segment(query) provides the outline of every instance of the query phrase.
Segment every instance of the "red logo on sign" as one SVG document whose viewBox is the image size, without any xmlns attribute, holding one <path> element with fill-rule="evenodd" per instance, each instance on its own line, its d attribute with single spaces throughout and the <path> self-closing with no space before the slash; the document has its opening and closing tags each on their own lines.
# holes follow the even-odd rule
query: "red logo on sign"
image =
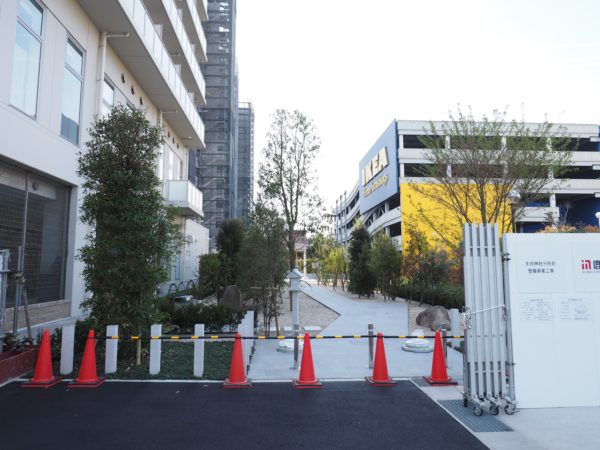
<svg viewBox="0 0 600 450">
<path fill-rule="evenodd" d="M 590 270 L 592 269 L 592 265 L 591 260 L 582 260 L 582 270 Z"/>
</svg>

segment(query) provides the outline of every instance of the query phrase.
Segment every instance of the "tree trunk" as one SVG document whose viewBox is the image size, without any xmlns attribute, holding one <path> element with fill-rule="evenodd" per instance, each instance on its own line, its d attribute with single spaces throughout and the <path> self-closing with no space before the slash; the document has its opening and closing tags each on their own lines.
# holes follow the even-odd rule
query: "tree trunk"
<svg viewBox="0 0 600 450">
<path fill-rule="evenodd" d="M 296 266 L 296 261 L 295 240 L 294 231 L 293 227 L 290 227 L 288 234 L 288 247 L 289 257 L 290 271 L 294 269 Z"/>
</svg>

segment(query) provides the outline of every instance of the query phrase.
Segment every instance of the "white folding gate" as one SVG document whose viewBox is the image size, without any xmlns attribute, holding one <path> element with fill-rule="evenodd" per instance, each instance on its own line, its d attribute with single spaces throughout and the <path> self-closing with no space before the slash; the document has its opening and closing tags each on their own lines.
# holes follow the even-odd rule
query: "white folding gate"
<svg viewBox="0 0 600 450">
<path fill-rule="evenodd" d="M 483 406 L 489 405 L 489 412 L 494 415 L 498 414 L 500 406 L 504 406 L 505 412 L 511 414 L 515 411 L 514 390 L 508 380 L 512 380 L 512 352 L 510 340 L 510 325 L 504 298 L 503 257 L 501 250 L 497 224 L 465 224 L 463 229 L 464 243 L 465 320 L 464 379 L 464 405 L 473 404 L 475 415 L 481 415 Z"/>
</svg>

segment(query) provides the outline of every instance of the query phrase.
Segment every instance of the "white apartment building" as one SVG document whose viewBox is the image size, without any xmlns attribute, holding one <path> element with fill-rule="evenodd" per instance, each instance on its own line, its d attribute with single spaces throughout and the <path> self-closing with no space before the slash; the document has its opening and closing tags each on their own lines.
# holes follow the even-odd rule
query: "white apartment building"
<svg viewBox="0 0 600 450">
<path fill-rule="evenodd" d="M 151 122 L 163 127 L 166 139 L 157 161 L 157 174 L 163 182 L 165 199 L 178 208 L 178 220 L 186 237 L 186 244 L 176 259 L 169 283 L 162 289 L 181 287 L 196 276 L 199 255 L 208 252 L 208 230 L 202 226 L 202 194 L 188 179 L 188 148 L 204 148 L 204 126 L 196 108 L 205 103 L 205 83 L 199 64 L 206 61 L 207 47 L 202 22 L 208 20 L 205 0 L 1 0 L 0 5 L 0 54 L 4 56 L 0 75 L 0 250 L 10 250 L 10 269 L 24 268 L 27 294 L 34 324 L 81 316 L 80 305 L 85 295 L 81 263 L 76 257 L 87 231 L 78 218 L 82 194 L 81 181 L 77 174 L 77 157 L 89 139 L 88 129 L 97 116 L 117 104 L 143 109 Z M 4 330 L 12 330 L 12 307 L 17 297 L 15 283 L 8 281 Z M 19 247 L 25 248 L 20 259 Z"/>
</svg>

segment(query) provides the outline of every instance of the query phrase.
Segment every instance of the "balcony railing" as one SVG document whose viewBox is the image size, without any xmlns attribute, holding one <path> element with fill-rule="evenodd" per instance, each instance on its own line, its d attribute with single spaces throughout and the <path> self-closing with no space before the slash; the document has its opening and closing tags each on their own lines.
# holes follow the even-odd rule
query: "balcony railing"
<svg viewBox="0 0 600 450">
<path fill-rule="evenodd" d="M 175 95 L 182 109 L 198 134 L 202 142 L 204 135 L 204 126 L 194 106 L 193 102 L 180 77 L 149 15 L 144 6 L 142 0 L 118 0 L 124 10 L 129 17 L 137 32 L 143 41 L 167 83 Z"/>
<path fill-rule="evenodd" d="M 187 180 L 165 180 L 163 187 L 163 194 L 167 202 L 179 209 L 180 214 L 184 216 L 203 216 L 203 196 L 201 191 L 197 189 L 194 184 Z"/>
<path fill-rule="evenodd" d="M 199 88 L 200 93 L 203 99 L 205 99 L 206 91 L 205 81 L 200 70 L 198 61 L 195 55 L 188 35 L 185 29 L 177 8 L 173 0 L 162 0 L 162 3 L 183 51 L 184 57 L 185 57 L 191 72 Z"/>
<path fill-rule="evenodd" d="M 201 3 L 194 0 L 184 0 L 184 6 L 186 6 L 189 11 L 189 16 L 192 22 L 194 30 L 197 36 L 200 43 L 200 48 L 198 53 L 200 62 L 207 62 L 207 42 L 203 27 L 201 21 L 199 10 L 200 6 L 196 8 L 196 4 Z"/>
</svg>

